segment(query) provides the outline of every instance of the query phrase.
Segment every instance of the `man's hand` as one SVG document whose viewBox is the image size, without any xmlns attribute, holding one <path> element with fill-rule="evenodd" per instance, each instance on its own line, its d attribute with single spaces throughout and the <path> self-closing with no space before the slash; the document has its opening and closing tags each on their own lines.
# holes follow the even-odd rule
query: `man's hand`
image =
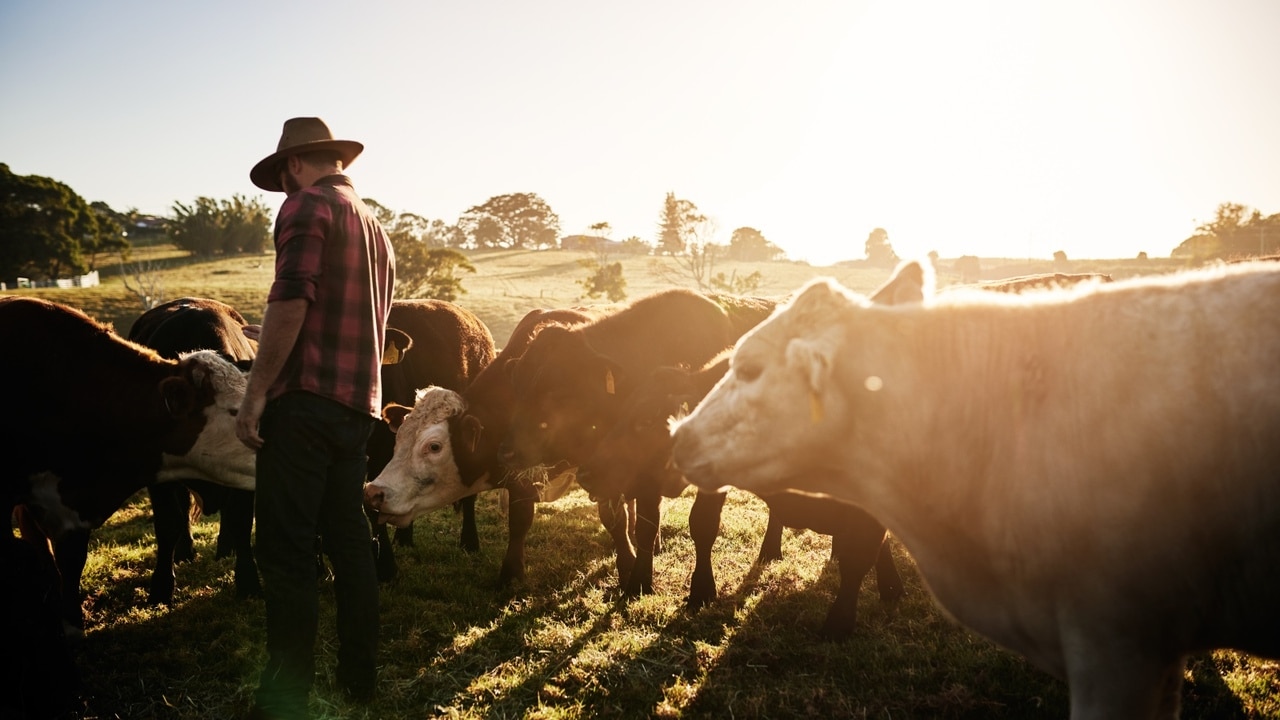
<svg viewBox="0 0 1280 720">
<path fill-rule="evenodd" d="M 236 417 L 236 433 L 239 440 L 252 450 L 257 451 L 263 447 L 263 441 L 258 432 L 259 423 L 265 407 L 265 394 L 257 393 L 246 393 Z"/>
</svg>

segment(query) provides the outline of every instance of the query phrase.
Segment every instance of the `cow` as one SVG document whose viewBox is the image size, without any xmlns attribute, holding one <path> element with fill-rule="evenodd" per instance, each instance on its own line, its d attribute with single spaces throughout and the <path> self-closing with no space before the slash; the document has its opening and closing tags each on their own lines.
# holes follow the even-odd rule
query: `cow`
<svg viewBox="0 0 1280 720">
<path fill-rule="evenodd" d="M 233 420 L 244 394 L 246 378 L 236 366 L 213 351 L 193 352 L 173 361 L 123 338 L 77 309 L 36 298 L 0 297 L 0 378 L 0 404 L 9 410 L 0 415 L 0 435 L 12 450 L 0 468 L 0 480 L 7 516 L 23 504 L 22 535 L 48 548 L 46 537 L 53 542 L 54 559 L 61 575 L 66 630 L 77 635 L 83 626 L 79 587 L 91 529 L 98 527 L 135 492 L 157 481 L 196 478 L 247 490 L 254 486 L 254 453 L 236 439 Z"/>
<path fill-rule="evenodd" d="M 195 559 L 191 529 L 192 495 L 197 499 L 197 514 L 222 513 L 216 549 L 216 558 L 235 556 L 234 581 L 237 595 L 242 598 L 262 596 L 252 545 L 254 498 L 252 490 L 223 487 L 200 479 L 188 479 L 184 481 L 151 484 L 147 488 L 151 503 L 157 550 L 148 599 L 153 604 L 172 604 L 175 583 L 174 562 Z M 182 353 L 197 350 L 214 350 L 246 371 L 256 354 L 256 342 L 245 335 L 246 320 L 233 306 L 210 298 L 183 297 L 160 304 L 144 312 L 130 327 L 127 339 L 156 350 L 162 357 L 177 359 Z"/>
<path fill-rule="evenodd" d="M 489 489 L 505 489 L 508 493 L 508 544 L 498 579 L 499 587 L 524 578 L 524 544 L 534 516 L 534 503 L 542 497 L 540 486 L 545 474 L 512 472 L 499 461 L 498 448 L 508 426 L 512 401 L 508 362 L 522 354 L 533 337 L 545 326 L 580 324 L 603 315 L 599 312 L 578 308 L 536 309 L 524 315 L 493 362 L 481 370 L 465 388 L 461 402 L 455 402 L 448 392 L 431 393 L 414 399 L 412 406 L 388 404 L 383 415 L 395 434 L 397 456 L 409 452 L 408 447 L 430 447 L 431 438 L 420 435 L 422 430 L 399 431 L 411 409 L 424 406 L 418 415 L 444 418 L 448 426 L 442 430 L 450 445 L 447 462 L 438 454 L 415 462 L 431 461 L 430 465 L 413 470 L 407 456 L 392 461 L 365 487 L 365 502 L 378 512 L 377 520 L 399 526 L 406 525 L 419 515 Z M 415 438 L 407 442 L 400 438 Z"/>
<path fill-rule="evenodd" d="M 695 372 L 683 367 L 658 367 L 624 402 L 619 419 L 607 432 L 592 457 L 578 469 L 579 485 L 595 496 L 643 498 L 642 506 L 651 507 L 663 497 L 675 497 L 682 492 L 686 482 L 670 461 L 672 442 L 667 419 L 689 413 L 728 369 L 729 349 Z M 782 557 L 781 536 L 783 526 L 809 529 L 833 536 L 833 556 L 840 561 L 841 585 L 823 628 L 823 635 L 836 638 L 849 635 L 856 623 L 856 601 L 862 578 L 874 565 L 881 600 L 892 607 L 903 596 L 903 586 L 886 542 L 885 528 L 858 508 L 790 493 L 763 494 L 770 515 L 757 562 L 765 563 Z M 725 498 L 723 494 L 699 490 L 690 513 L 690 533 L 695 545 L 695 566 L 686 603 L 693 610 L 711 602 L 717 594 L 711 557 Z M 904 273 L 874 293 L 872 301 L 887 304 L 919 301 L 921 277 Z M 641 548 L 625 589 L 630 595 L 652 591 L 652 555 Z"/>
<path fill-rule="evenodd" d="M 509 467 L 576 466 L 590 457 L 599 441 L 617 419 L 623 401 L 657 367 L 681 364 L 698 367 L 726 348 L 751 327 L 767 317 L 776 303 L 762 298 L 713 297 L 678 288 L 652 294 L 602 318 L 576 327 L 548 327 L 536 335 L 520 358 L 511 360 L 506 369 L 511 375 L 513 401 L 509 428 L 498 454 Z M 599 503 L 601 519 L 614 539 L 620 588 L 645 592 L 651 590 L 651 557 L 657 540 L 661 495 L 638 497 L 634 513 L 627 512 L 625 504 Z M 635 582 L 630 581 L 638 550 L 647 557 Z"/>
<path fill-rule="evenodd" d="M 384 409 L 414 404 L 417 389 L 434 385 L 460 391 L 495 358 L 495 346 L 489 329 L 471 312 L 452 302 L 430 299 L 400 299 L 393 302 L 387 325 L 405 335 L 411 341 L 396 354 L 396 362 L 384 363 L 381 370 Z M 396 437 L 389 424 L 376 422 L 368 443 L 368 478 L 376 478 L 394 455 Z M 395 577 L 397 570 L 385 520 L 379 518 L 376 509 L 370 505 L 369 512 L 375 526 L 379 580 L 388 581 Z M 466 550 L 473 553 L 480 548 L 474 512 L 475 493 L 457 499 L 463 518 L 461 545 Z M 396 544 L 412 543 L 411 524 L 405 523 L 396 530 Z"/>
<path fill-rule="evenodd" d="M 1186 656 L 1220 647 L 1280 658 L 1280 441 L 1280 312 L 1280 266 L 1253 263 L 1019 295 L 965 292 L 930 295 L 921 304 L 878 308 L 827 279 L 813 281 L 784 309 L 738 342 L 728 374 L 674 431 L 673 460 L 688 479 L 702 488 L 735 485 L 761 493 L 787 489 L 824 494 L 861 506 L 887 526 L 907 547 L 938 604 L 956 620 L 1068 682 L 1073 718 L 1177 716 Z"/>
</svg>

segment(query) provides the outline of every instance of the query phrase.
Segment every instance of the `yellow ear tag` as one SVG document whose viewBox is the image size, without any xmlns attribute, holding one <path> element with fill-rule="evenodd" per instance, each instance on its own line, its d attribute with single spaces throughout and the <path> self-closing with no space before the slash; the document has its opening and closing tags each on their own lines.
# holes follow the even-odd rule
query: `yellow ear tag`
<svg viewBox="0 0 1280 720">
<path fill-rule="evenodd" d="M 820 423 L 823 419 L 824 413 L 822 402 L 816 392 L 810 391 L 810 398 L 811 422 L 814 424 Z"/>
<path fill-rule="evenodd" d="M 606 370 L 605 386 L 607 394 L 615 394 L 615 384 L 614 377 L 611 370 Z"/>
<path fill-rule="evenodd" d="M 399 363 L 401 358 L 399 348 L 391 344 L 384 354 L 382 361 L 382 365 L 390 365 Z"/>
</svg>

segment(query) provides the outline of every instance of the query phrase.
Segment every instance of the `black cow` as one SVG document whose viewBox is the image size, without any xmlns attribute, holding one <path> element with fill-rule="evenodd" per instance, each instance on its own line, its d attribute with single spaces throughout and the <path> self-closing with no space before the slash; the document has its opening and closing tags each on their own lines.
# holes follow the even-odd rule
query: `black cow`
<svg viewBox="0 0 1280 720">
<path fill-rule="evenodd" d="M 195 559 L 191 532 L 192 496 L 194 492 L 199 514 L 222 513 L 215 557 L 236 556 L 234 578 L 237 595 L 243 598 L 262 595 L 252 547 L 254 507 L 253 491 L 219 486 L 197 478 L 148 485 L 157 547 L 156 561 L 148 597 L 151 603 L 172 603 L 175 582 L 174 563 Z M 128 339 L 152 348 L 163 357 L 177 359 L 182 353 L 197 350 L 213 350 L 246 371 L 256 354 L 256 342 L 245 336 L 246 321 L 236 309 L 226 303 L 206 298 L 184 297 L 161 304 L 143 313 L 130 328 Z"/>
<path fill-rule="evenodd" d="M 155 351 L 124 339 L 78 310 L 35 298 L 0 297 L 0 407 L 0 435 L 11 450 L 0 465 L 0 494 L 6 516 L 24 504 L 22 536 L 47 549 L 46 535 L 53 543 L 56 564 L 61 574 L 65 624 L 75 634 L 83 627 L 79 583 L 87 553 L 89 531 L 99 526 L 138 490 L 159 480 L 198 477 L 221 484 L 249 489 L 254 483 L 254 454 L 235 437 L 234 416 L 244 395 L 245 376 L 238 368 L 214 352 L 202 351 L 174 360 L 162 358 Z"/>
</svg>

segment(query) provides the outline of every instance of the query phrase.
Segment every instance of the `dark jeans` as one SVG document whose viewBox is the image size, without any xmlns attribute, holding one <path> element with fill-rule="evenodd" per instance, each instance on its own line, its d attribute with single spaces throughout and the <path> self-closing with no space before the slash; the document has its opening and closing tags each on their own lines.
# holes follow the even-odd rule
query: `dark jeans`
<svg viewBox="0 0 1280 720">
<path fill-rule="evenodd" d="M 366 472 L 366 445 L 374 418 L 307 392 L 292 392 L 268 402 L 260 421 L 260 434 L 265 442 L 256 460 L 256 555 L 265 590 L 268 658 L 255 699 L 259 707 L 281 717 L 304 717 L 315 670 L 314 650 L 319 616 L 316 535 L 320 535 L 333 569 L 338 643 L 338 677 L 348 683 L 373 685 L 378 633 L 378 588 L 368 522 L 362 508 L 362 490 Z"/>
</svg>

